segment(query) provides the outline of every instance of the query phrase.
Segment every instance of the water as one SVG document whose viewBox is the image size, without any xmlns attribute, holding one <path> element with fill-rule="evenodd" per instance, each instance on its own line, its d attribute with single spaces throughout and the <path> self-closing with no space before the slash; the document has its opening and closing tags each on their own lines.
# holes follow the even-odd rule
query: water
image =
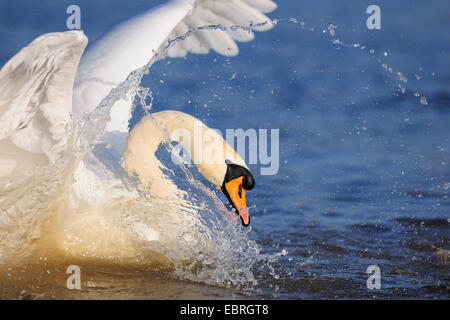
<svg viewBox="0 0 450 320">
<path fill-rule="evenodd" d="M 270 15 L 279 20 L 275 28 L 267 33 L 257 33 L 255 41 L 240 45 L 240 54 L 235 59 L 212 55 L 157 61 L 141 84 L 150 89 L 153 97 L 152 112 L 170 109 L 184 111 L 223 131 L 227 128 L 280 128 L 280 170 L 276 176 L 260 176 L 258 165 L 250 165 L 258 185 L 246 195 L 251 206 L 252 226 L 246 237 L 261 246 L 260 261 L 249 268 L 257 283 L 249 286 L 214 284 L 204 278 L 188 277 L 169 270 L 154 271 L 136 264 L 128 265 L 95 260 L 80 263 L 86 275 L 81 292 L 65 290 L 65 266 L 75 262 L 71 259 L 39 260 L 2 269 L 0 296 L 11 298 L 249 298 L 450 298 L 448 258 L 449 250 L 450 131 L 449 52 L 450 22 L 448 15 L 450 5 L 443 1 L 378 1 L 382 11 L 382 30 L 367 31 L 365 9 L 372 3 L 361 1 L 345 4 L 322 0 L 311 3 L 279 2 L 279 9 Z M 3 0 L 0 4 L 0 65 L 39 34 L 64 29 L 66 2 L 36 4 L 29 1 L 18 1 L 14 6 Z M 117 23 L 154 5 L 135 0 L 135 7 L 121 2 L 106 6 L 102 1 L 88 4 L 80 1 L 84 16 L 83 27 L 91 42 Z M 381 268 L 382 289 L 373 291 L 366 288 L 366 268 L 373 263 Z M 136 108 L 132 125 L 143 115 L 142 109 Z M 216 191 L 217 196 L 226 204 L 226 198 Z M 195 178 L 202 179 L 192 168 Z M 213 187 L 203 179 L 208 189 Z"/>
</svg>

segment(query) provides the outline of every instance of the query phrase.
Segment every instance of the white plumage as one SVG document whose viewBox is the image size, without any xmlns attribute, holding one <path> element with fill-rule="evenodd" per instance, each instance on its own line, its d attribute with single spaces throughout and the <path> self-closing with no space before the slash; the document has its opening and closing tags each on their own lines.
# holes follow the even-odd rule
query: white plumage
<svg viewBox="0 0 450 320">
<path fill-rule="evenodd" d="M 80 32 L 51 33 L 39 37 L 13 57 L 0 71 L 0 141 L 9 138 L 16 146 L 33 153 L 45 153 L 52 161 L 58 153 L 64 150 L 72 122 L 71 116 L 72 108 L 72 89 L 77 66 L 87 42 L 87 38 Z"/>
<path fill-rule="evenodd" d="M 75 75 L 80 58 L 87 43 L 87 39 L 82 32 L 72 32 L 46 34 L 38 38 L 12 58 L 0 71 L 0 179 L 20 182 L 24 177 L 32 175 L 37 165 L 55 161 L 62 152 L 66 151 L 68 141 L 72 132 L 72 89 Z"/>
</svg>

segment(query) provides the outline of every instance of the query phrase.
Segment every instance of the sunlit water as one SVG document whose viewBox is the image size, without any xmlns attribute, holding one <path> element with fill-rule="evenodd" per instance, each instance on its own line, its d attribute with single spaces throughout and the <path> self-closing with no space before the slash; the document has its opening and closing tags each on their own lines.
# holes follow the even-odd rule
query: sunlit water
<svg viewBox="0 0 450 320">
<path fill-rule="evenodd" d="M 189 191 L 186 201 L 200 222 L 190 233 L 198 240 L 195 247 L 171 245 L 150 248 L 136 236 L 135 241 L 139 254 L 128 259 L 77 258 L 33 251 L 33 244 L 45 234 L 45 221 L 54 214 L 58 201 L 56 196 L 64 187 L 61 178 L 79 154 L 71 152 L 58 167 L 43 171 L 19 201 L 2 205 L 2 260 L 0 294 L 1 298 L 170 298 L 373 298 L 449 298 L 448 256 L 449 252 L 450 129 L 449 54 L 449 19 L 442 14 L 448 6 L 443 0 L 437 6 L 381 3 L 384 27 L 376 35 L 365 29 L 365 4 L 343 8 L 331 1 L 319 1 L 315 4 L 282 4 L 272 17 L 280 17 L 274 30 L 258 35 L 253 43 L 240 45 L 241 51 L 237 58 L 224 58 L 215 54 L 157 61 L 140 84 L 151 91 L 151 97 L 144 97 L 144 107 L 154 112 L 167 109 L 181 110 L 197 117 L 213 128 L 256 128 L 280 128 L 280 170 L 276 176 L 260 176 L 258 164 L 250 166 L 258 182 L 255 189 L 247 193 L 247 201 L 251 205 L 252 227 L 246 231 L 226 220 L 225 197 L 202 178 L 194 167 L 182 168 L 171 163 L 164 147 L 157 155 L 174 174 L 170 177 L 183 190 Z M 126 228 L 135 223 L 156 224 L 158 211 L 148 202 L 138 200 L 117 205 L 114 218 Z M 107 99 L 96 114 L 79 134 L 87 139 L 75 148 L 81 152 L 101 134 L 105 111 L 113 100 L 135 85 L 133 78 Z M 66 290 L 66 267 L 75 263 L 82 268 L 82 290 Z M 373 291 L 366 288 L 366 268 L 372 263 L 381 267 L 382 290 Z M 51 24 L 36 35 L 30 30 L 18 32 L 30 36 L 18 47 L 2 45 L 2 64 L 23 45 L 39 34 L 59 29 Z M 175 264 L 154 264 L 155 250 Z M 133 116 L 132 126 L 144 115 L 144 108 L 139 102 Z M 107 23 L 98 21 L 97 36 Z M 113 25 L 120 17 L 112 16 L 108 21 Z M 6 39 L 9 31 L 1 29 L 1 37 Z M 202 246 L 205 239 L 210 239 L 209 245 Z M 43 7 L 42 12 L 55 10 Z"/>
</svg>

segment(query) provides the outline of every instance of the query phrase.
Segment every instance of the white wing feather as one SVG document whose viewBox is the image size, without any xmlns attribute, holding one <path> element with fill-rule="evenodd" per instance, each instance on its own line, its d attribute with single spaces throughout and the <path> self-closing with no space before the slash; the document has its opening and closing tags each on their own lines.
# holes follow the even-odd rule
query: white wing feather
<svg viewBox="0 0 450 320">
<path fill-rule="evenodd" d="M 196 28 L 212 25 L 222 25 L 226 30 L 214 29 L 206 29 L 194 31 L 191 36 L 182 41 L 176 43 L 168 50 L 168 55 L 172 57 L 183 57 L 189 52 L 199 54 L 207 54 L 211 49 L 223 55 L 232 56 L 238 54 L 238 47 L 235 41 L 252 41 L 255 34 L 249 30 L 229 27 L 237 26 L 246 27 L 253 25 L 255 31 L 265 31 L 273 27 L 272 22 L 264 13 L 270 12 L 276 8 L 276 4 L 269 0 L 172 0 L 167 3 L 149 11 L 118 26 L 91 47 L 82 60 L 76 80 L 74 92 L 74 119 L 79 119 L 87 112 L 92 112 L 114 87 L 118 86 L 131 72 L 148 63 L 154 55 L 156 51 L 166 46 L 169 41 L 177 38 Z M 118 101 L 111 110 L 111 120 L 107 127 L 107 131 L 128 131 L 128 122 L 131 115 L 132 101 Z"/>
<path fill-rule="evenodd" d="M 0 157 L 0 161 L 11 149 L 16 147 L 34 154 L 45 154 L 51 162 L 66 146 L 67 139 L 70 134 L 68 130 L 72 122 L 72 91 L 75 75 L 80 58 L 87 43 L 87 39 L 81 31 L 70 31 L 63 33 L 54 33 L 46 34 L 36 39 L 12 58 L 0 71 L 0 144 L 3 148 Z M 8 151 L 4 149 L 8 146 Z"/>
<path fill-rule="evenodd" d="M 235 56 L 238 52 L 238 48 L 235 41 L 252 41 L 254 36 L 252 31 L 230 28 L 234 26 L 246 27 L 253 25 L 254 30 L 259 31 L 266 31 L 273 27 L 271 20 L 260 12 L 269 12 L 275 9 L 276 5 L 271 0 L 219 0 L 215 1 L 207 0 L 199 0 L 195 4 L 190 12 L 183 20 L 189 30 L 208 25 L 219 25 L 226 28 L 223 30 L 203 30 L 194 32 L 191 37 L 196 39 L 199 43 L 207 49 L 212 49 L 223 55 L 230 56 Z M 191 47 L 189 42 L 185 43 L 184 41 L 177 44 L 169 50 L 169 56 L 180 56 L 177 51 L 178 46 L 182 48 L 185 53 L 188 52 L 196 53 L 196 47 Z M 183 29 L 175 28 L 168 37 L 174 39 L 182 35 L 186 32 L 186 28 Z"/>
</svg>

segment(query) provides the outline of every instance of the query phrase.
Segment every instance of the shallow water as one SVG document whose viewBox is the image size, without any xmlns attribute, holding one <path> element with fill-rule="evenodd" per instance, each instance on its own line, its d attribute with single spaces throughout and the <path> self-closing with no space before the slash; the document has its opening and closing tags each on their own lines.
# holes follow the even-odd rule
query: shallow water
<svg viewBox="0 0 450 320">
<path fill-rule="evenodd" d="M 421 2 L 417 1 L 378 1 L 382 11 L 382 30 L 370 31 L 365 28 L 365 8 L 372 3 L 343 4 L 322 0 L 311 3 L 279 2 L 279 9 L 270 15 L 281 20 L 272 31 L 257 34 L 254 42 L 240 45 L 240 56 L 228 59 L 214 54 L 161 61 L 152 66 L 150 74 L 144 77 L 142 85 L 151 89 L 153 100 L 152 112 L 167 109 L 181 110 L 199 118 L 212 128 L 280 128 L 280 170 L 276 176 L 260 176 L 258 165 L 250 165 L 258 185 L 246 195 L 251 206 L 252 226 L 247 236 L 261 246 L 261 254 L 270 257 L 248 268 L 258 281 L 256 285 L 241 287 L 209 284 L 203 279 L 180 280 L 180 275 L 168 270 L 155 271 L 145 266 L 98 260 L 48 259 L 33 257 L 19 265 L 7 266 L 0 272 L 0 298 L 159 298 L 343 298 L 450 298 L 450 275 L 448 267 L 450 194 L 450 94 L 449 53 L 450 21 L 447 16 L 450 6 L 446 1 Z M 17 6 L 0 3 L 0 65 L 38 34 L 64 29 L 66 3 L 38 5 L 19 0 Z M 119 1 L 114 6 L 108 5 L 107 16 L 103 0 L 91 5 L 80 1 L 85 17 L 85 31 L 92 41 L 111 26 L 152 6 L 139 0 L 134 7 Z M 79 264 L 83 271 L 82 291 L 65 289 L 67 264 Z M 366 268 L 374 263 L 381 268 L 381 290 L 368 290 Z M 141 109 L 136 108 L 132 125 L 143 115 Z M 328 30 L 330 22 L 337 26 L 334 36 Z M 216 191 L 218 197 L 226 203 L 226 198 Z M 424 96 L 428 104 L 420 103 Z"/>
</svg>

